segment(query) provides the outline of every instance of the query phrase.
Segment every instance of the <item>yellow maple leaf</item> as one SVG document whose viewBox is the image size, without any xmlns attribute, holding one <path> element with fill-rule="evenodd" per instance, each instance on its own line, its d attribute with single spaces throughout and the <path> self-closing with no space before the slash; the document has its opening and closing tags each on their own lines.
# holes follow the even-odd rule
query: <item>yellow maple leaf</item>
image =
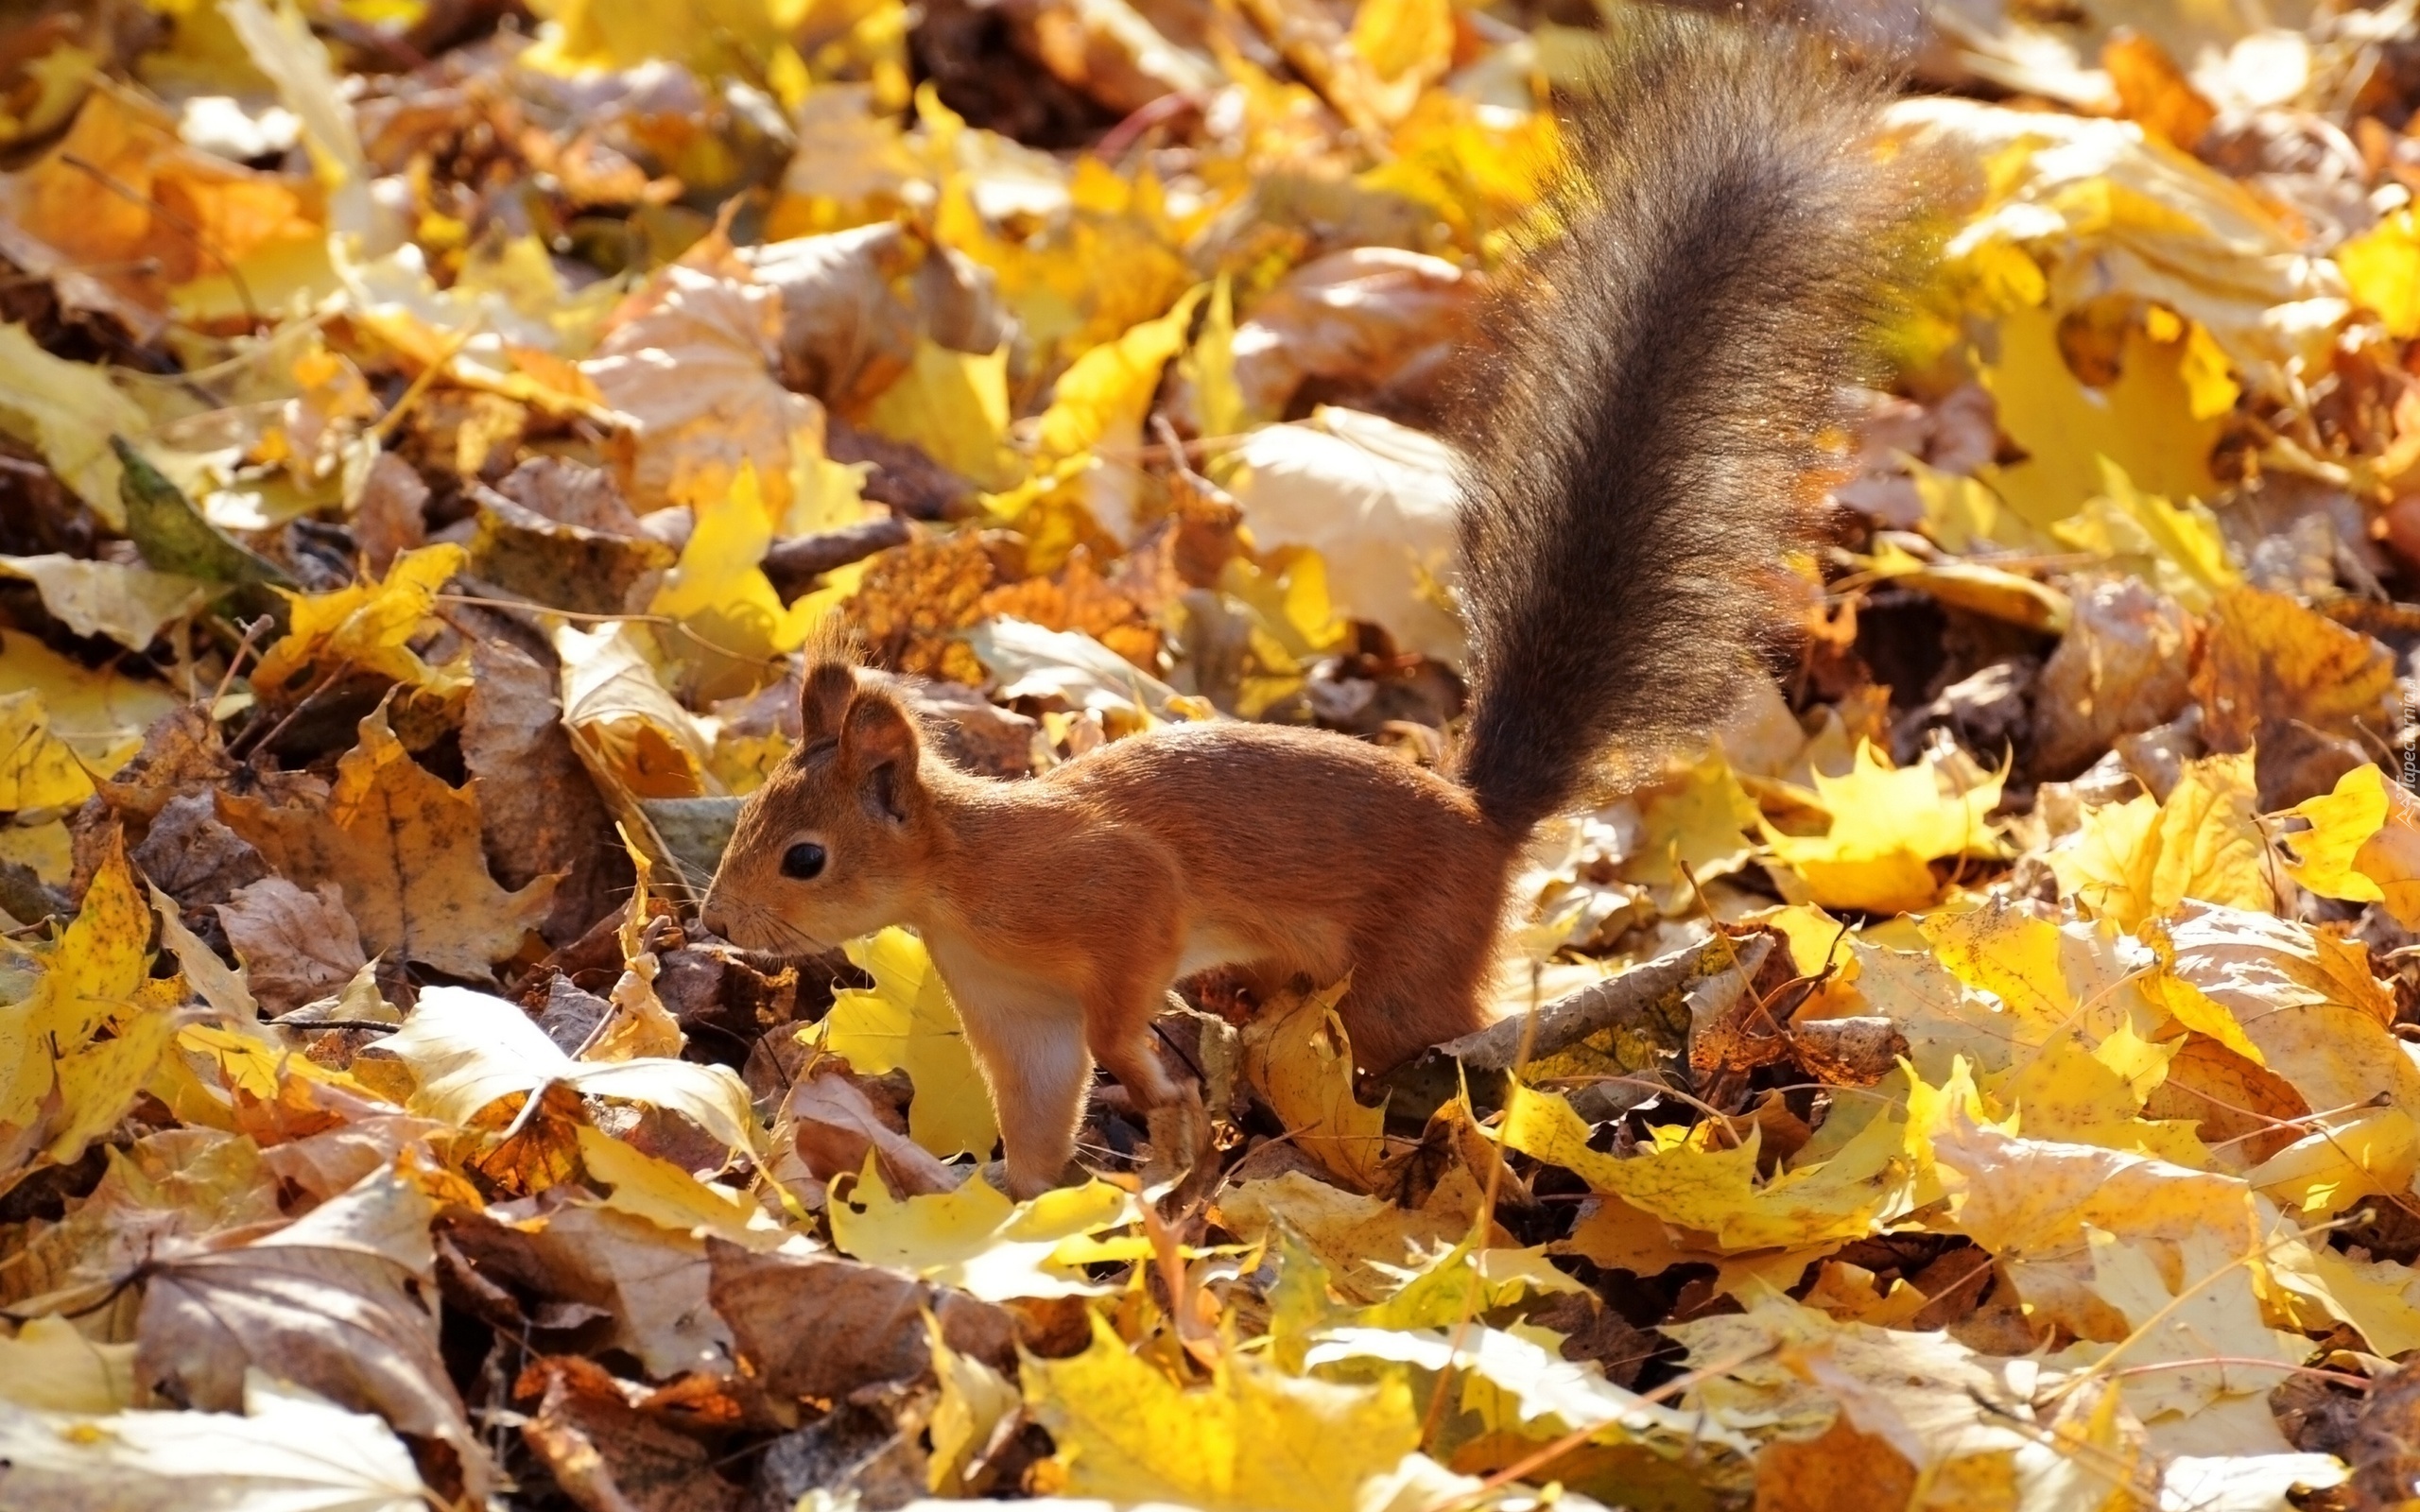
<svg viewBox="0 0 2420 1512">
<path fill-rule="evenodd" d="M 1395 1278 L 1392 1294 L 1372 1305 L 1348 1313 L 1352 1323 L 1386 1330 L 1450 1329 L 1477 1313 L 1512 1305 L 1526 1297 L 1584 1290 L 1551 1263 L 1543 1248 L 1483 1247 L 1480 1234 L 1472 1228 L 1450 1248 Z"/>
<path fill-rule="evenodd" d="M 943 177 L 933 218 L 935 239 L 996 273 L 1000 296 L 1015 315 L 1036 368 L 1046 372 L 1167 310 L 1197 280 L 1182 250 L 1184 230 L 1169 213 L 1167 191 L 1148 169 L 1130 180 L 1090 154 L 1079 158 L 1071 172 L 993 133 L 970 128 L 942 103 L 930 81 L 918 87 L 915 107 Z M 987 178 L 1017 192 L 1041 176 L 1062 174 L 1066 205 L 1041 234 L 1027 236 L 995 230 L 982 207 Z"/>
<path fill-rule="evenodd" d="M 15 812 L 58 808 L 79 803 L 94 793 L 92 782 L 71 747 L 49 731 L 47 715 L 40 694 L 28 691 L 0 695 L 0 811 Z"/>
<path fill-rule="evenodd" d="M 2392 1197 L 2410 1191 L 2415 1171 L 2420 1171 L 2420 1124 L 2400 1108 L 2376 1108 L 2332 1118 L 2256 1167 L 2247 1177 L 2254 1189 L 2278 1202 L 2298 1207 L 2306 1219 L 2325 1218 L 2375 1194 Z"/>
<path fill-rule="evenodd" d="M 2272 1266 L 2284 1285 L 2316 1301 L 2325 1314 L 2360 1330 L 2372 1350 L 2396 1356 L 2420 1346 L 2420 1273 L 2394 1260 L 2358 1261 L 2326 1245 L 2299 1244 L 2289 1241 L 2273 1250 Z"/>
<path fill-rule="evenodd" d="M 1877 541 L 1865 569 L 1875 576 L 1917 589 L 1945 603 L 2041 633 L 2062 636 L 2070 623 L 2072 605 L 2065 593 L 2024 575 L 1977 561 L 1926 561 L 1887 538 Z"/>
<path fill-rule="evenodd" d="M 2207 1011 L 2229 1015 L 2257 1053 L 2252 1058 L 2290 1085 L 2310 1112 L 2352 1108 L 2380 1097 L 2393 1107 L 2420 1108 L 2420 1071 L 2389 1029 L 2396 1015 L 2395 996 L 2372 977 L 2368 953 L 2362 945 L 2262 911 L 2194 904 L 2169 933 L 2163 971 L 2153 984 L 2171 1010 L 2195 997 L 2206 1000 Z M 2179 1011 L 2180 1022 L 2200 1028 Z"/>
<path fill-rule="evenodd" d="M 617 70 L 667 59 L 687 64 L 702 79 L 730 75 L 760 78 L 778 49 L 786 45 L 815 8 L 811 0 L 703 0 L 677 9 L 633 8 L 600 0 L 563 0 L 549 8 L 546 33 L 521 61 L 525 65 L 568 74 Z"/>
<path fill-rule="evenodd" d="M 1876 995 L 1868 1012 L 1884 1012 L 1898 1022 L 1911 1043 L 1915 1063 L 1928 1074 L 1940 1074 L 1947 1055 L 1962 1057 L 1994 1081 L 2040 1077 L 2039 1060 L 2086 1053 L 2121 1080 L 2132 1100 L 2117 1117 L 2125 1121 L 2164 1074 L 2166 1055 L 2142 1040 L 2170 1016 L 2256 1061 L 2259 1054 L 2224 1011 L 2205 1002 L 2170 1003 L 2161 991 L 2157 951 L 2120 932 L 2111 919 L 2051 921 L 2020 905 L 1996 899 L 1978 908 L 1930 916 L 1919 927 L 1930 956 L 1869 954 L 1866 963 L 1880 969 L 1859 981 Z M 1988 999 L 1951 1000 L 1927 974 L 1942 971 Z M 2099 1085 L 2101 1072 L 2078 1065 L 2081 1077 Z M 2128 1139 L 2152 1138 L 2131 1129 Z M 1893 966 L 1916 965 L 1915 973 Z"/>
<path fill-rule="evenodd" d="M 1375 1186 L 1386 1151 L 1383 1107 L 1364 1107 L 1355 1098 L 1352 1051 L 1336 1005 L 1349 987 L 1349 980 L 1308 994 L 1288 994 L 1268 1005 L 1243 1031 L 1244 1074 L 1285 1126 L 1297 1147 L 1335 1177 L 1364 1192 Z"/>
<path fill-rule="evenodd" d="M 1382 1198 L 1352 1193 L 1298 1170 L 1273 1177 L 1234 1182 L 1220 1192 L 1218 1204 L 1222 1225 L 1248 1242 L 1273 1241 L 1281 1234 L 1305 1246 L 1332 1274 L 1336 1286 L 1349 1301 L 1374 1301 L 1399 1287 L 1402 1270 L 1452 1247 L 1471 1228 L 1461 1216 L 1404 1208 Z"/>
<path fill-rule="evenodd" d="M 46 646 L 33 635 L 0 630 L 0 696 L 33 691 L 40 695 L 50 733 L 67 745 L 95 777 L 115 774 L 140 748 L 144 733 L 155 721 L 184 702 L 165 687 L 123 676 L 108 668 L 93 669 Z"/>
<path fill-rule="evenodd" d="M 346 1072 L 319 1064 L 248 1023 L 225 1024 L 190 1023 L 176 1032 L 173 1054 L 162 1059 L 146 1088 L 187 1123 L 211 1127 L 238 1127 L 232 1108 L 246 1099 L 264 1104 L 317 1108 L 311 1088 L 324 1087 L 352 1097 L 379 1101 L 379 1092 Z"/>
<path fill-rule="evenodd" d="M 1498 1135 L 1506 1145 L 1572 1172 L 1595 1189 L 1665 1221 L 1710 1234 L 1724 1251 L 1806 1246 L 1861 1236 L 1908 1209 L 1915 1165 L 1905 1147 L 1906 1122 L 1894 1117 L 1874 1119 L 1828 1160 L 1783 1173 L 1766 1183 L 1757 1181 L 1759 1131 L 1752 1126 L 1743 1142 L 1726 1150 L 1710 1147 L 1710 1125 L 1671 1131 L 1671 1138 L 1624 1159 L 1590 1148 L 1590 1127 L 1563 1097 L 1516 1086 Z"/>
<path fill-rule="evenodd" d="M 2341 246 L 2335 255 L 2356 302 L 2377 313 L 2391 334 L 2405 340 L 2420 335 L 2420 224 L 2408 205 L 2382 219 L 2371 230 Z"/>
<path fill-rule="evenodd" d="M 0 324 L 0 429 L 39 448 L 49 467 L 112 529 L 123 530 L 128 523 L 118 490 L 122 468 L 108 443 L 112 434 L 139 435 L 151 428 L 147 412 L 110 382 L 105 368 L 63 359 L 43 350 L 21 323 Z"/>
<path fill-rule="evenodd" d="M 149 982 L 149 911 L 121 848 L 112 842 L 95 873 L 77 917 L 54 944 L 31 952 L 39 973 L 24 997 L 0 1006 L 0 1192 L 15 1184 L 38 1161 L 60 1165 L 78 1160 L 87 1143 L 124 1117 L 174 1032 L 181 988 L 173 979 Z"/>
<path fill-rule="evenodd" d="M 1167 362 L 1184 349 L 1186 330 L 1207 288 L 1197 285 L 1163 316 L 1135 325 L 1117 338 L 1082 353 L 1058 380 L 1050 404 L 1037 421 L 1037 439 L 1044 463 L 1056 464 L 1090 452 L 1132 453 L 1142 441 L 1142 427 Z M 1132 533 L 1141 477 L 1130 467 L 1110 463 L 1080 474 L 1083 503 L 1101 524 L 1122 540 Z"/>
<path fill-rule="evenodd" d="M 1939 897 L 1940 884 L 1928 865 L 1933 860 L 1959 856 L 1994 857 L 2003 849 L 1988 815 L 1999 802 L 2003 777 L 1996 774 L 1963 791 L 1944 791 L 1956 785 L 1931 756 L 1910 767 L 1894 769 L 1870 742 L 1860 742 L 1851 772 L 1841 777 L 1813 773 L 1819 805 L 1833 818 L 1826 835 L 1790 836 L 1767 827 L 1767 844 L 1776 858 L 1798 873 L 1818 905 L 1879 913 L 1904 912 L 1927 906 Z"/>
<path fill-rule="evenodd" d="M 1007 387 L 1007 347 L 983 354 L 956 352 L 920 335 L 909 369 L 878 394 L 862 418 L 865 427 L 876 434 L 918 446 L 936 461 L 984 488 L 1002 488 L 1015 475 L 1002 447 L 1011 413 Z"/>
<path fill-rule="evenodd" d="M 1187 1391 L 1129 1348 L 1094 1314 L 1091 1348 L 1064 1360 L 1028 1357 L 1022 1372 L 1028 1410 L 1052 1435 L 1069 1494 L 1120 1503 L 1170 1503 L 1215 1512 L 1326 1512 L 1355 1505 L 1362 1483 L 1396 1468 L 1419 1444 L 1420 1429 L 1408 1387 L 1398 1375 L 1366 1387 L 1294 1378 L 1254 1356 L 1226 1351 L 1206 1386 Z"/>
<path fill-rule="evenodd" d="M 1904 463 L 1922 507 L 1924 532 L 1946 551 L 1962 554 L 1985 548 L 2012 551 L 2043 551 L 2056 548 L 2056 540 L 2014 511 L 1980 478 L 1940 471 L 1910 457 Z"/>
<path fill-rule="evenodd" d="M 923 1318 L 940 1392 L 929 1423 L 931 1449 L 926 1476 L 928 1488 L 942 1497 L 968 1495 L 966 1478 L 974 1459 L 991 1452 L 1002 1426 L 1018 1418 L 1022 1399 L 1017 1385 L 979 1359 L 948 1349 L 940 1322 L 928 1313 Z"/>
<path fill-rule="evenodd" d="M 1379 81 L 1390 84 L 1408 79 L 1413 92 L 1444 76 L 1452 63 L 1455 31 L 1453 11 L 1449 0 L 1360 0 L 1348 40 Z"/>
<path fill-rule="evenodd" d="M 1720 750 L 1710 750 L 1687 768 L 1678 783 L 1658 789 L 1641 802 L 1641 840 L 1618 868 L 1623 881 L 1656 889 L 1656 906 L 1668 915 L 1685 912 L 1694 878 L 1701 881 L 1737 870 L 1754 852 L 1748 833 L 1756 828 L 1760 812 Z"/>
<path fill-rule="evenodd" d="M 211 590 L 199 581 L 139 565 L 77 558 L 57 553 L 24 557 L 0 557 L 0 574 L 33 582 L 48 615 L 79 635 L 106 635 L 138 653 L 147 648 L 164 626 L 199 610 Z"/>
<path fill-rule="evenodd" d="M 1132 1195 L 1098 1178 L 1082 1186 L 1057 1189 L 1027 1201 L 1013 1202 L 978 1174 L 950 1192 L 892 1197 L 872 1152 L 846 1196 L 835 1192 L 826 1210 L 836 1248 L 859 1260 L 904 1269 L 990 1301 L 1093 1295 L 1115 1289 L 1091 1282 L 1079 1267 L 1094 1261 L 1141 1259 L 1150 1255 L 1149 1242 L 1138 1235 L 1125 1241 L 1098 1241 L 1093 1236 L 1139 1223 L 1141 1213 Z"/>
<path fill-rule="evenodd" d="M 2050 851 L 2048 858 L 2064 894 L 2072 894 L 2094 911 L 2128 930 L 2173 910 L 2187 898 L 2264 911 L 2274 904 L 2274 891 L 2265 869 L 2266 850 L 2257 823 L 2253 754 L 2248 752 L 2190 762 L 2164 804 L 2146 795 L 2090 810 L 2074 843 Z"/>
<path fill-rule="evenodd" d="M 1440 88 L 1422 93 L 1392 134 L 1392 158 L 1357 176 L 1357 187 L 1407 199 L 1431 213 L 1451 232 L 1455 244 L 1471 252 L 1485 251 L 1494 240 L 1528 216 L 1563 165 L 1563 142 L 1554 111 L 1530 111 L 1507 123 L 1505 113 Z"/>
<path fill-rule="evenodd" d="M 1990 1105 L 2014 1115 L 2015 1127 L 2031 1138 L 2063 1141 L 2147 1155 L 2195 1169 L 2208 1164 L 2209 1156 L 2189 1120 L 2150 1121 L 2140 1118 L 2147 1084 L 2155 1084 L 2180 1040 L 2157 1048 L 2125 1031 L 2111 1036 L 2100 1050 L 2088 1051 L 2074 1035 L 2061 1035 L 1999 1075 L 1985 1078 L 1980 1089 Z M 2130 1058 L 2144 1074 L 2130 1078 L 2123 1068 Z"/>
<path fill-rule="evenodd" d="M 2059 345 L 2057 316 L 2048 308 L 2019 308 L 2001 318 L 1997 361 L 1978 364 L 1981 381 L 1998 402 L 2000 425 L 2028 455 L 2024 462 L 1986 469 L 1983 474 L 2007 503 L 2030 523 L 2045 528 L 2066 519 L 2103 490 L 2102 458 L 2115 463 L 2142 490 L 2169 499 L 2210 499 L 2221 491 L 2207 462 L 2224 421 L 2222 415 L 2198 419 L 2184 369 L 2188 354 L 2187 342 L 2157 343 L 2145 330 L 2129 329 L 2118 354 L 2119 376 L 2104 388 L 2090 387 L 2069 368 Z"/>
<path fill-rule="evenodd" d="M 1191 348 L 1180 359 L 1180 370 L 1193 392 L 1200 432 L 1204 438 L 1235 436 L 1246 427 L 1245 401 L 1236 376 L 1234 346 L 1236 333 L 1232 279 L 1223 274 L 1214 282 L 1200 330 Z"/>
<path fill-rule="evenodd" d="M 2220 594 L 2190 685 L 2204 715 L 2204 738 L 2216 749 L 2238 750 L 2275 739 L 2290 721 L 2358 742 L 2373 742 L 2396 726 L 2395 656 L 2370 636 L 2336 623 L 2286 593 L 2238 585 Z"/>
<path fill-rule="evenodd" d="M 2067 546 L 2142 570 L 2138 575 L 2194 612 L 2206 612 L 2221 593 L 2240 583 L 2240 575 L 2230 561 L 2217 518 L 2208 508 L 2189 499 L 2182 507 L 2136 488 L 2121 468 L 2104 456 L 2100 458 L 2101 489 L 2074 516 L 2051 525 L 2051 535 Z"/>
<path fill-rule="evenodd" d="M 293 609 L 288 632 L 263 656 L 252 676 L 256 685 L 286 689 L 298 673 L 310 664 L 350 665 L 410 686 L 440 688 L 451 684 L 450 677 L 424 664 L 407 644 L 422 629 L 443 585 L 464 568 L 468 555 L 460 545 L 440 543 L 399 554 L 381 581 L 357 583 L 325 593 L 286 593 Z"/>
<path fill-rule="evenodd" d="M 655 594 L 649 612 L 681 622 L 693 635 L 673 640 L 690 664 L 695 696 L 700 699 L 744 695 L 768 679 L 771 659 L 803 645 L 821 617 L 812 604 L 786 608 L 760 566 L 773 534 L 752 462 L 743 462 L 729 491 L 704 497 L 695 505 L 696 525 L 678 560 Z"/>
<path fill-rule="evenodd" d="M 988 1091 L 974 1059 L 952 1000 L 923 942 L 909 931 L 894 927 L 844 946 L 852 961 L 874 977 L 873 988 L 841 990 L 825 1019 L 805 1034 L 818 1047 L 847 1059 L 854 1069 L 871 1074 L 905 1068 L 915 1087 L 908 1114 L 910 1137 L 926 1150 L 944 1159 L 966 1153 L 988 1159 L 999 1134 Z"/>
<path fill-rule="evenodd" d="M 2313 797 L 2285 811 L 2282 816 L 2303 818 L 2309 828 L 2285 834 L 2288 873 L 2303 887 L 2323 896 L 2355 902 L 2375 902 L 2384 897 L 2380 883 L 2360 868 L 2358 859 L 2390 820 L 2396 807 L 2410 807 L 2408 794 L 2400 805 L 2394 803 L 2384 774 L 2376 764 L 2366 764 L 2341 776 L 2330 793 Z"/>
<path fill-rule="evenodd" d="M 604 1204 L 684 1234 L 709 1233 L 752 1248 L 770 1247 L 783 1234 L 758 1205 L 742 1194 L 700 1180 L 673 1162 L 649 1155 L 584 1123 L 576 1129 L 581 1163 L 587 1176 L 610 1192 Z"/>
</svg>

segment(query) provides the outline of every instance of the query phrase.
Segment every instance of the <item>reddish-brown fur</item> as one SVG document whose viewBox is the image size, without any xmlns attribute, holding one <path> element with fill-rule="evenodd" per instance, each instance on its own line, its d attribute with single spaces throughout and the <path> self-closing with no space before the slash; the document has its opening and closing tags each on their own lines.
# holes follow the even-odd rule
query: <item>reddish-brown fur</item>
<svg viewBox="0 0 2420 1512">
<path fill-rule="evenodd" d="M 1172 981 L 1213 965 L 1237 965 L 1264 979 L 1354 980 L 1340 1011 L 1358 1057 L 1380 1067 L 1483 1024 L 1480 1002 L 1514 844 L 1482 820 L 1463 788 L 1369 746 L 1334 734 L 1251 725 L 1185 726 L 1119 742 L 1030 782 L 1004 782 L 962 774 L 925 753 L 918 730 L 890 693 L 829 662 L 809 672 L 801 758 L 783 765 L 746 812 L 707 906 L 709 927 L 753 948 L 804 952 L 893 922 L 916 928 L 949 985 L 1001 1114 L 1011 1189 L 1026 1194 L 1055 1183 L 1066 1166 L 1094 1057 L 1149 1110 L 1170 1110 L 1198 1132 L 1198 1109 L 1157 1060 L 1150 1025 Z M 801 840 L 826 847 L 826 873 L 808 882 L 782 876 L 779 857 Z"/>
<path fill-rule="evenodd" d="M 1755 581 L 1791 536 L 1880 274 L 1898 251 L 1906 193 L 1865 146 L 1876 92 L 1806 39 L 1641 8 L 1616 41 L 1617 62 L 1570 134 L 1578 165 L 1551 198 L 1556 236 L 1498 275 L 1490 352 L 1475 355 L 1462 432 L 1462 591 L 1472 644 L 1475 706 L 1454 782 L 1340 736 L 1235 723 L 1161 730 L 1121 741 L 1028 782 L 982 781 L 928 757 L 915 724 L 891 694 L 833 657 L 810 657 L 803 697 L 804 742 L 747 807 L 704 909 L 707 926 L 750 948 L 804 954 L 894 922 L 917 928 L 951 990 L 1000 1114 L 1011 1190 L 1028 1196 L 1063 1175 L 1096 1056 L 1151 1116 L 1154 1148 L 1191 1154 L 1201 1133 L 1199 1099 L 1156 1059 L 1150 1025 L 1173 980 L 1212 964 L 1240 965 L 1258 978 L 1352 979 L 1340 1008 L 1358 1059 L 1379 1068 L 1479 1026 L 1510 874 L 1530 830 L 1608 772 L 1634 774 L 1720 714 L 1751 670 L 1768 612 Z M 826 870 L 811 881 L 784 876 L 782 856 L 804 840 L 827 848 Z"/>
</svg>

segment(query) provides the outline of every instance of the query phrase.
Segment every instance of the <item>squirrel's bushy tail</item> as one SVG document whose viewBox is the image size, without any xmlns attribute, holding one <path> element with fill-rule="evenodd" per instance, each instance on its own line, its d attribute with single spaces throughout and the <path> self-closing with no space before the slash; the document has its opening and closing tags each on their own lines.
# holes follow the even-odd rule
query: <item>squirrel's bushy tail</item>
<svg viewBox="0 0 2420 1512">
<path fill-rule="evenodd" d="M 1550 229 L 1508 269 L 1461 414 L 1463 595 L 1475 679 L 1475 705 L 1460 765 L 1462 779 L 1492 823 L 1517 836 L 1602 778 L 1629 780 L 1721 717 L 1737 697 L 1772 619 L 1771 576 L 1812 512 L 1824 465 L 1823 433 L 1842 419 L 1841 396 L 1903 249 L 1906 194 L 1874 152 L 1880 80 L 1837 62 L 1823 42 L 1783 27 L 1639 8 L 1596 90 L 1565 124 L 1569 168 L 1542 217 Z"/>
</svg>

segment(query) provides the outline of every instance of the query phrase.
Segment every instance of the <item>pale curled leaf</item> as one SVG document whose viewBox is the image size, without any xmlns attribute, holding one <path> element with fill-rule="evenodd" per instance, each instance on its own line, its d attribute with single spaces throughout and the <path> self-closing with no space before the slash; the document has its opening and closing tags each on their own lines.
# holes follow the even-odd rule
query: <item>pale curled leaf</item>
<svg viewBox="0 0 2420 1512">
<path fill-rule="evenodd" d="M 438 986 L 424 990 L 402 1029 L 382 1043 L 410 1067 L 420 1083 L 415 1107 L 457 1125 L 466 1125 L 485 1108 L 510 1095 L 536 1096 L 550 1085 L 567 1086 L 588 1094 L 635 1101 L 680 1113 L 734 1150 L 752 1150 L 759 1144 L 752 1109 L 744 1085 L 727 1068 L 652 1057 L 612 1062 L 575 1062 L 511 1002 L 466 988 Z"/>
<path fill-rule="evenodd" d="M 424 1512 L 429 1498 L 406 1446 L 379 1418 L 334 1407 L 303 1391 L 255 1374 L 247 1383 L 244 1413 L 132 1411 L 107 1416 L 34 1412 L 0 1403 L 0 1500 L 24 1512 L 84 1512 L 102 1503 L 123 1512 L 189 1512 L 195 1508 L 242 1512 L 272 1507 L 281 1512 Z"/>
<path fill-rule="evenodd" d="M 241 1404 L 248 1373 L 265 1368 L 351 1408 L 376 1413 L 404 1432 L 444 1440 L 460 1458 L 467 1484 L 475 1488 L 487 1484 L 487 1461 L 438 1351 L 437 1318 L 406 1282 L 427 1280 L 434 1260 L 427 1232 L 434 1206 L 419 1189 L 393 1171 L 376 1172 L 293 1224 L 248 1245 L 164 1257 L 147 1281 L 139 1326 L 136 1374 L 148 1393 L 200 1409 L 226 1411 Z"/>
<path fill-rule="evenodd" d="M 203 583 L 143 566 L 77 558 L 56 554 L 0 558 L 0 574 L 32 582 L 40 593 L 46 612 L 78 636 L 105 635 L 134 651 L 146 650 L 165 626 L 199 611 L 208 593 Z"/>
</svg>

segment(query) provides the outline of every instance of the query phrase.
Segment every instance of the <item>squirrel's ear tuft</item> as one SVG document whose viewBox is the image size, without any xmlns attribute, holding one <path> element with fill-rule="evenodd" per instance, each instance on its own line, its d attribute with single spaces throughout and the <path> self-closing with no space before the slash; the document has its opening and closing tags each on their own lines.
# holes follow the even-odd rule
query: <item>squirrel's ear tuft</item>
<svg viewBox="0 0 2420 1512">
<path fill-rule="evenodd" d="M 803 674 L 800 709 L 803 745 L 809 746 L 838 739 L 856 689 L 856 670 L 844 661 L 821 661 L 808 663 Z"/>
<path fill-rule="evenodd" d="M 909 713 L 887 692 L 868 692 L 849 707 L 842 737 L 842 754 L 852 769 L 860 774 L 869 806 L 891 820 L 904 822 L 908 816 L 908 798 L 915 783 L 922 736 Z"/>
</svg>

